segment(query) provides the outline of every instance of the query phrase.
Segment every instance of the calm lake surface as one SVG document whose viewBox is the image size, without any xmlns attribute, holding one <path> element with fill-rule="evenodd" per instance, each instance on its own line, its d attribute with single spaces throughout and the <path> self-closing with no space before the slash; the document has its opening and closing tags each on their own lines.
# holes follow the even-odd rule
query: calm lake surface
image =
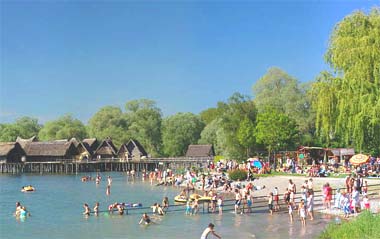
<svg viewBox="0 0 380 239">
<path fill-rule="evenodd" d="M 138 202 L 150 207 L 155 201 L 161 204 L 163 196 L 168 196 L 171 204 L 173 204 L 173 197 L 178 194 L 179 189 L 171 187 L 152 186 L 139 180 L 135 182 L 128 181 L 124 173 L 103 173 L 102 181 L 99 186 L 92 182 L 81 182 L 81 177 L 85 174 L 68 175 L 0 175 L 0 235 L 2 239 L 26 238 L 30 239 L 61 238 L 79 238 L 83 239 L 108 238 L 122 239 L 129 238 L 199 238 L 203 230 L 211 222 L 215 223 L 217 233 L 225 238 L 316 238 L 331 219 L 327 216 L 317 215 L 314 221 L 307 221 L 307 228 L 302 228 L 296 214 L 294 224 L 289 223 L 287 214 L 283 213 L 271 216 L 266 213 L 259 213 L 236 215 L 230 212 L 225 212 L 221 215 L 213 214 L 200 214 L 193 216 L 187 216 L 182 212 L 171 212 L 157 220 L 157 224 L 148 226 L 137 225 L 142 214 L 121 215 L 110 215 L 104 212 L 97 216 L 92 215 L 87 218 L 82 215 L 83 209 L 82 204 L 87 202 L 92 210 L 96 201 L 100 202 L 100 210 L 106 210 L 108 205 L 114 202 Z M 32 216 L 20 221 L 13 216 L 16 201 L 21 202 L 30 212 Z M 110 196 L 106 196 L 106 178 L 110 174 L 113 180 Z M 36 187 L 36 191 L 31 193 L 24 193 L 20 192 L 21 187 L 30 184 Z"/>
</svg>

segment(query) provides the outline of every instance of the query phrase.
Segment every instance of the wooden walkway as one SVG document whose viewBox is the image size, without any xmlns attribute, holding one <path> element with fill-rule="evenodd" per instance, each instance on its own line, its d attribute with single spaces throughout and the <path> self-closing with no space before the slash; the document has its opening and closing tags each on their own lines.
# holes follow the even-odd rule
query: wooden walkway
<svg viewBox="0 0 380 239">
<path fill-rule="evenodd" d="M 251 209 L 251 213 L 269 213 L 267 196 L 261 196 L 259 197 L 254 197 L 253 202 Z M 323 197 L 322 192 L 322 190 L 314 191 L 314 212 L 320 212 L 324 211 L 323 204 Z M 138 214 L 144 214 L 142 213 L 153 214 L 151 206 L 144 206 L 142 207 L 134 207 L 125 209 L 125 215 Z M 217 205 L 215 212 L 212 213 L 211 202 L 199 202 L 199 208 L 198 213 L 203 214 L 217 214 L 219 213 Z M 380 201 L 380 195 L 377 193 L 380 189 L 380 184 L 368 185 L 368 195 L 370 196 L 370 200 L 375 201 Z M 166 212 L 167 213 L 185 213 L 185 203 L 179 203 L 175 202 L 170 205 Z M 234 211 L 235 199 L 223 200 L 223 212 Z M 288 213 L 287 205 L 285 204 L 281 194 L 280 197 L 279 203 L 280 207 L 280 212 L 274 212 L 274 214 L 281 213 Z M 330 205 L 333 207 L 335 203 L 335 197 L 336 189 L 333 189 L 333 199 Z M 301 194 L 297 193 L 295 196 L 295 201 L 298 203 L 301 199 Z M 243 209 L 243 204 L 239 208 L 244 210 L 244 213 L 248 213 L 247 207 Z M 171 202 L 175 199 L 168 200 Z M 294 212 L 294 216 L 298 213 Z M 99 211 L 102 212 L 109 212 L 107 211 Z M 153 206 L 154 202 L 151 203 Z M 118 212 L 113 212 L 116 214 Z"/>
<path fill-rule="evenodd" d="M 213 158 L 154 158 L 150 159 L 146 159 L 138 161 L 127 161 L 119 159 L 106 159 L 98 161 L 83 161 L 61 160 L 46 162 L 35 162 L 13 163 L 0 163 L 0 173 L 11 173 L 15 174 L 22 173 L 57 173 L 72 174 L 84 172 L 98 172 L 111 171 L 124 172 L 134 170 L 137 172 L 148 171 L 154 170 L 155 168 L 164 169 L 168 168 L 173 169 L 189 168 L 194 167 L 198 168 L 207 167 L 208 163 Z"/>
</svg>

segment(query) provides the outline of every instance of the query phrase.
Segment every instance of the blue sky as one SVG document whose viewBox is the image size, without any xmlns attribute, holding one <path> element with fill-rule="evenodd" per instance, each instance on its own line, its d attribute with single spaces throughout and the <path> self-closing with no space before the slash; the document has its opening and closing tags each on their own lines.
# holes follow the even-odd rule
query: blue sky
<svg viewBox="0 0 380 239">
<path fill-rule="evenodd" d="M 155 100 L 165 116 L 181 112 L 198 113 L 210 107 L 214 107 L 218 101 L 224 101 L 235 92 L 252 95 L 252 86 L 272 66 L 277 66 L 303 82 L 314 80 L 320 71 L 327 69 L 323 59 L 329 36 L 335 24 L 357 9 L 367 11 L 379 1 L 343 1 L 211 1 L 207 2 L 195 1 L 87 1 L 0 1 L 1 10 L 0 91 L 0 123 L 11 122 L 22 116 L 36 117 L 43 123 L 68 113 L 86 123 L 100 108 L 108 105 L 119 106 L 123 109 L 126 102 L 135 99 L 146 98 Z"/>
</svg>

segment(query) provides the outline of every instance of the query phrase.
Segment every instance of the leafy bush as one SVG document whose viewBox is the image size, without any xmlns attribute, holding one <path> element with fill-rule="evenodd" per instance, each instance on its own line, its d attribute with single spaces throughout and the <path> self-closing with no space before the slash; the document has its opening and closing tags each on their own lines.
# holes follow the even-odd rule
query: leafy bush
<svg viewBox="0 0 380 239">
<path fill-rule="evenodd" d="M 344 239 L 346 238 L 359 239 L 363 238 L 370 239 L 380 238 L 380 231 L 379 227 L 380 223 L 380 214 L 374 215 L 367 211 L 365 211 L 358 216 L 358 217 L 351 220 L 347 222 L 343 222 L 342 224 L 337 224 L 331 223 L 323 233 L 318 237 L 321 239 Z"/>
<path fill-rule="evenodd" d="M 235 181 L 238 180 L 246 180 L 247 178 L 247 171 L 238 169 L 237 170 L 233 170 L 229 172 L 229 177 L 230 179 Z"/>
</svg>

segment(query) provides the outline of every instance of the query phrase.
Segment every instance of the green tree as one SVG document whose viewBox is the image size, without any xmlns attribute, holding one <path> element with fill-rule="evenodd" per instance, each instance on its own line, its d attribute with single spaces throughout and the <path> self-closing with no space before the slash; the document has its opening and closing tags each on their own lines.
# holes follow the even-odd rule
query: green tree
<svg viewBox="0 0 380 239">
<path fill-rule="evenodd" d="M 227 153 L 225 149 L 226 147 L 225 137 L 226 138 L 223 128 L 221 126 L 221 120 L 222 119 L 219 118 L 215 119 L 205 126 L 201 133 L 201 137 L 198 142 L 200 144 L 213 144 L 216 155 L 227 155 Z"/>
<path fill-rule="evenodd" d="M 247 117 L 245 117 L 243 121 L 240 122 L 239 128 L 237 134 L 237 138 L 240 144 L 244 146 L 246 149 L 247 157 L 251 156 L 250 155 L 249 149 L 255 144 L 255 135 L 254 137 L 255 131 L 255 122 L 254 122 L 250 119 Z"/>
<path fill-rule="evenodd" d="M 21 117 L 14 122 L 16 123 L 10 124 L 2 124 L 0 127 L 0 141 L 6 142 L 11 142 L 16 140 L 17 136 L 19 136 L 23 138 L 29 138 L 38 134 L 41 128 L 41 124 L 38 124 L 38 119 L 33 118 L 29 117 Z"/>
<path fill-rule="evenodd" d="M 323 142 L 323 146 L 328 147 L 335 141 L 338 136 L 335 130 L 335 123 L 337 119 L 337 114 L 338 112 L 337 107 L 338 97 L 337 93 L 339 90 L 339 79 L 336 79 L 329 73 L 325 71 L 320 73 L 315 83 L 313 84 L 311 93 L 314 99 L 313 103 L 313 107 L 317 113 L 316 116 L 316 126 L 317 130 L 316 132 L 324 143 Z"/>
<path fill-rule="evenodd" d="M 89 121 L 88 127 L 89 133 L 91 137 L 95 137 L 101 140 L 107 137 L 111 137 L 114 144 L 118 147 L 122 144 L 127 142 L 131 138 L 127 131 L 129 125 L 127 119 L 119 107 L 107 106 L 100 109 Z"/>
<path fill-rule="evenodd" d="M 126 103 L 126 116 L 130 124 L 128 131 L 130 135 L 137 139 L 152 156 L 158 156 L 160 151 L 161 145 L 161 131 L 162 115 L 161 110 L 157 107 L 155 102 L 151 100 L 145 99 L 136 100 L 130 101 Z"/>
<path fill-rule="evenodd" d="M 326 133 L 330 132 L 340 136 L 340 141 L 346 145 L 354 145 L 357 150 L 374 151 L 380 152 L 380 42 L 380 12 L 379 8 L 373 8 L 369 14 L 359 11 L 347 16 L 340 22 L 335 27 L 330 39 L 328 48 L 325 59 L 334 71 L 335 77 L 330 77 L 336 97 L 323 98 L 324 90 L 327 86 L 318 82 L 314 87 L 314 92 L 317 92 L 315 105 L 318 118 L 317 128 L 319 133 L 326 138 L 331 137 Z"/>
<path fill-rule="evenodd" d="M 225 143 L 225 150 L 226 154 L 224 156 L 235 159 L 244 160 L 246 157 L 247 147 L 241 144 L 238 138 L 238 133 L 240 126 L 241 121 L 246 118 L 250 120 L 251 122 L 255 122 L 257 113 L 255 105 L 253 101 L 247 96 L 243 95 L 239 93 L 234 93 L 228 100 L 226 104 L 219 104 L 218 106 L 224 113 L 220 116 L 221 122 L 221 126 L 223 129 L 222 135 L 223 135 Z"/>
<path fill-rule="evenodd" d="M 279 68 L 273 67 L 272 66 L 264 76 L 257 81 L 253 87 L 253 91 L 255 96 L 254 100 L 257 106 L 259 112 L 265 111 L 268 107 L 286 115 L 296 121 L 298 130 L 300 131 L 301 135 L 313 135 L 315 131 L 315 112 L 311 110 L 311 97 L 309 97 L 310 84 L 300 84 L 298 80 Z M 301 137 L 300 141 L 307 138 Z M 306 143 L 305 141 L 300 143 Z"/>
<path fill-rule="evenodd" d="M 200 115 L 201 119 L 206 125 L 210 123 L 221 116 L 223 112 L 221 112 L 221 107 L 216 107 L 218 108 L 209 108 L 201 112 Z"/>
<path fill-rule="evenodd" d="M 279 112 L 274 109 L 269 109 L 264 112 L 259 113 L 257 117 L 257 121 L 255 129 L 255 134 L 257 142 L 265 145 L 268 151 L 270 156 L 271 151 L 274 150 L 285 149 L 289 147 L 294 147 L 295 140 L 298 135 L 297 127 L 295 121 L 284 114 Z"/>
<path fill-rule="evenodd" d="M 199 116 L 195 115 L 191 113 L 178 113 L 174 115 L 164 119 L 162 126 L 162 131 L 163 151 L 166 155 L 171 156 L 181 156 L 185 155 L 188 145 L 197 143 L 200 137 L 201 132 L 204 127 L 204 125 Z"/>
<path fill-rule="evenodd" d="M 40 131 L 38 136 L 42 140 L 68 139 L 75 137 L 80 140 L 87 137 L 87 132 L 85 127 L 83 123 L 79 120 L 74 118 L 70 115 L 66 115 L 61 117 L 56 120 L 47 122 Z"/>
</svg>

